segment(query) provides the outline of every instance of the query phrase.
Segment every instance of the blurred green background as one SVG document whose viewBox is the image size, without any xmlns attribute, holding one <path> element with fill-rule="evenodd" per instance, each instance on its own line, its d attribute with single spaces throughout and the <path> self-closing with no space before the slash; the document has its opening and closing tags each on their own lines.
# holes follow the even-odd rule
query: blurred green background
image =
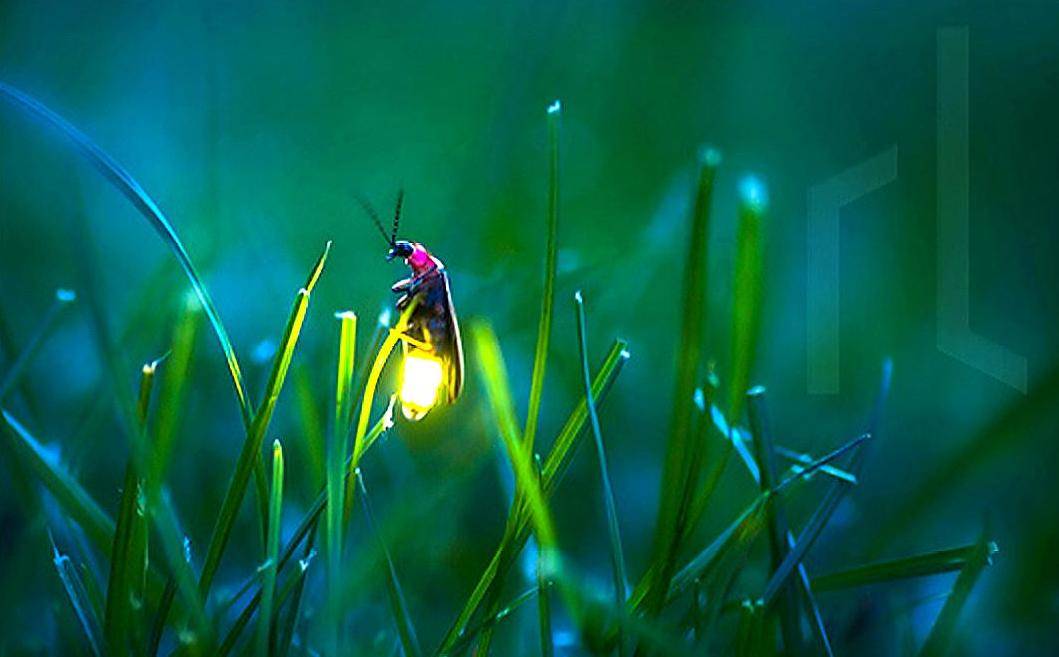
<svg viewBox="0 0 1059 657">
<path fill-rule="evenodd" d="M 326 239 L 335 241 L 271 432 L 287 445 L 291 523 L 319 491 L 319 474 L 303 439 L 328 416 L 339 309 L 358 312 L 362 346 L 402 267 L 384 262 L 384 247 L 353 198 L 364 193 L 387 215 L 399 187 L 406 189 L 403 235 L 428 245 L 448 266 L 460 317 L 485 316 L 499 333 L 521 410 L 528 394 L 543 268 L 547 150 L 544 109 L 556 97 L 563 103 L 559 280 L 540 441 L 548 444 L 580 392 L 571 294 L 585 291 L 593 361 L 620 335 L 633 355 L 601 413 L 631 573 L 638 577 L 649 553 L 670 404 L 687 215 L 696 150 L 707 142 L 723 151 L 710 244 L 709 348 L 725 376 L 738 183 L 749 172 L 761 177 L 769 192 L 765 330 L 754 380 L 768 387 L 778 441 L 818 454 L 862 431 L 886 356 L 894 360 L 893 396 L 863 479 L 809 557 L 809 570 L 827 570 L 864 561 L 971 542 L 987 517 L 1001 550 L 961 619 L 961 655 L 1047 654 L 1058 650 L 1059 572 L 1052 550 L 1059 538 L 1054 479 L 1059 408 L 1050 396 L 1011 431 L 970 450 L 976 432 L 1027 395 L 937 349 L 937 54 L 939 29 L 966 26 L 969 46 L 970 327 L 1026 359 L 1030 393 L 1056 369 L 1059 265 L 1054 195 L 1059 168 L 1059 7 L 1054 3 L 730 3 L 634 2 L 390 3 L 377 7 L 340 3 L 167 3 L 0 2 L 0 78 L 33 94 L 85 131 L 131 171 L 167 212 L 214 295 L 257 400 L 292 298 Z M 60 286 L 86 292 L 85 253 L 124 356 L 133 366 L 166 352 L 188 287 L 169 251 L 129 205 L 53 137 L 6 106 L 0 114 L 0 307 L 7 344 L 24 344 Z M 364 466 L 422 637 L 431 647 L 454 616 L 500 535 L 511 485 L 473 367 L 466 395 L 457 406 L 397 430 Z M 79 301 L 49 339 L 10 407 L 68 463 L 103 507 L 115 511 L 127 450 L 108 400 L 113 398 L 85 304 Z M 201 329 L 169 489 L 199 561 L 242 438 L 239 414 L 215 339 Z M 810 394 L 807 383 L 808 197 L 811 188 L 896 147 L 896 179 L 841 209 L 838 394 Z M 62 603 L 41 515 L 30 513 L 7 463 L 0 486 L 0 654 L 52 646 Z M 827 622 L 843 654 L 893 654 L 926 633 L 952 578 L 939 577 L 821 597 Z M 563 549 L 604 587 L 608 576 L 606 532 L 592 455 L 582 451 L 554 505 Z M 357 647 L 371 653 L 389 627 L 372 545 L 356 521 L 352 549 L 366 555 L 356 596 Z M 706 523 L 715 530 L 747 502 L 754 486 L 743 470 L 732 466 Z M 259 549 L 248 499 L 239 540 L 220 575 L 222 587 L 241 582 Z M 536 654 L 530 617 L 504 628 L 496 654 Z M 916 495 L 939 472 L 951 473 L 944 486 Z"/>
</svg>

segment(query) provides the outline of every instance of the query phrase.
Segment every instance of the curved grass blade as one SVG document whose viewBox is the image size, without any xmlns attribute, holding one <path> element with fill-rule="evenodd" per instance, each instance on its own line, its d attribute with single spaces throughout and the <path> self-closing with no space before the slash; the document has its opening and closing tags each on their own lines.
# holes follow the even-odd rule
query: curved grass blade
<svg viewBox="0 0 1059 657">
<path fill-rule="evenodd" d="M 814 591 L 821 592 L 839 590 L 880 583 L 947 573 L 961 570 L 969 563 L 979 546 L 978 542 L 964 546 L 934 551 L 911 556 L 877 562 L 812 577 L 812 587 Z"/>
<path fill-rule="evenodd" d="M 72 607 L 84 633 L 86 641 L 91 651 L 96 657 L 100 657 L 102 643 L 98 617 L 90 602 L 87 590 L 76 568 L 69 557 L 60 553 L 49 532 L 49 537 L 53 553 L 53 561 Z"/>
<path fill-rule="evenodd" d="M 977 581 L 997 550 L 996 544 L 988 539 L 988 531 L 983 533 L 960 573 L 920 652 L 920 657 L 941 657 L 949 652 L 952 644 L 959 615 Z"/>
<path fill-rule="evenodd" d="M 534 474 L 532 454 L 526 450 L 520 438 L 506 369 L 496 336 L 489 325 L 480 321 L 472 322 L 470 333 L 476 348 L 476 360 L 499 431 L 516 477 L 517 486 L 525 497 L 526 503 L 542 552 L 553 550 L 556 546 L 555 530 L 541 489 Z"/>
<path fill-rule="evenodd" d="M 96 548 L 104 555 L 109 555 L 115 530 L 115 523 L 84 489 L 59 463 L 55 455 L 44 448 L 34 436 L 8 411 L 2 409 L 0 413 L 9 445 L 23 467 L 33 472 L 59 503 L 61 507 L 85 532 Z"/>
<path fill-rule="evenodd" d="M 387 569 L 387 588 L 392 612 L 405 657 L 418 657 L 422 654 L 413 622 L 412 622 L 392 558 L 377 525 L 361 470 L 357 467 L 355 475 L 362 498 L 362 503 L 370 530 L 374 534 L 386 561 Z"/>
<path fill-rule="evenodd" d="M 536 346 L 523 439 L 527 451 L 532 454 L 542 400 L 552 322 L 557 261 L 557 249 L 559 178 L 559 132 L 561 120 L 561 103 L 557 100 L 547 108 L 547 117 L 549 148 L 548 202 L 547 207 L 547 246 L 545 262 L 544 280 Z"/>
<path fill-rule="evenodd" d="M 457 617 L 442 640 L 436 654 L 449 655 L 457 641 L 467 639 L 469 623 L 481 608 L 486 597 L 498 582 L 503 582 L 516 557 L 528 539 L 529 517 L 524 506 L 511 506 L 507 522 L 508 529 Z M 551 497 L 569 466 L 587 419 L 587 406 L 583 397 L 572 412 L 557 436 L 541 469 L 542 489 L 545 496 Z M 626 341 L 616 340 L 593 382 L 593 393 L 600 404 L 603 400 L 629 356 Z"/>
<path fill-rule="evenodd" d="M 297 294 L 278 350 L 274 358 L 271 371 L 262 402 L 247 433 L 214 528 L 199 581 L 199 588 L 203 597 L 207 596 L 226 547 L 255 463 L 260 458 L 262 442 L 288 371 L 304 320 L 312 290 L 321 273 L 331 246 L 329 241 L 316 263 L 304 287 Z"/>
<path fill-rule="evenodd" d="M 349 474 L 355 471 L 366 449 L 366 435 L 375 393 L 379 378 L 391 354 L 407 328 L 408 322 L 419 302 L 419 296 L 414 296 L 400 316 L 396 327 L 390 330 L 376 354 L 364 385 L 361 406 L 353 444 L 352 455 L 348 469 Z M 355 480 L 347 474 L 344 507 L 344 521 L 348 521 L 352 509 Z"/>
<path fill-rule="evenodd" d="M 293 599 L 288 606 L 287 615 L 280 638 L 276 654 L 281 655 L 288 655 L 294 638 L 301 615 L 302 602 L 306 579 L 305 573 L 314 555 L 314 542 L 311 538 L 306 544 L 303 556 L 299 561 L 299 571 L 292 577 L 295 581 L 293 592 Z M 281 597 L 281 606 L 287 597 L 284 593 Z"/>
<path fill-rule="evenodd" d="M 696 385 L 701 374 L 706 328 L 706 313 L 707 267 L 712 198 L 716 173 L 720 163 L 720 153 L 713 149 L 704 149 L 700 155 L 696 191 L 692 208 L 684 270 L 680 336 L 669 434 L 663 466 L 659 503 L 649 571 L 651 577 L 646 583 L 645 608 L 652 613 L 657 612 L 666 595 L 682 542 L 688 532 L 689 507 L 692 490 L 696 489 L 702 456 L 702 444 L 693 428 L 695 411 L 694 400 Z"/>
<path fill-rule="evenodd" d="M 232 345 L 211 298 L 178 235 L 157 204 L 128 172 L 122 166 L 78 129 L 34 98 L 10 85 L 0 81 L 0 96 L 31 117 L 55 129 L 72 143 L 76 151 L 81 155 L 123 195 L 127 198 L 155 230 L 171 250 L 190 281 L 205 311 L 224 354 L 244 419 L 248 425 L 252 414 L 240 368 Z"/>
<path fill-rule="evenodd" d="M 602 487 L 603 500 L 606 511 L 611 552 L 612 574 L 616 605 L 621 607 L 625 605 L 627 589 L 625 563 L 615 502 L 607 465 L 606 454 L 594 397 L 592 393 L 592 386 L 587 353 L 586 322 L 582 295 L 579 290 L 574 297 L 581 366 L 587 408 L 595 444 Z M 618 641 L 619 655 L 624 654 L 624 643 L 619 635 Z"/>
<path fill-rule="evenodd" d="M 274 653 L 275 623 L 273 608 L 277 572 L 284 480 L 284 462 L 282 446 L 277 439 L 273 444 L 273 460 L 266 559 L 263 573 L 262 594 L 256 639 L 256 654 L 260 657 L 265 657 Z"/>
</svg>

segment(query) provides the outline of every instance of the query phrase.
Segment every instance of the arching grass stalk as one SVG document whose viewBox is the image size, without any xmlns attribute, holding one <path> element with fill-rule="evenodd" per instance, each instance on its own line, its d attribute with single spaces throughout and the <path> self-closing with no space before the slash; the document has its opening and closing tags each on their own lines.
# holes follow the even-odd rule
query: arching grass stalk
<svg viewBox="0 0 1059 657">
<path fill-rule="evenodd" d="M 344 522 L 348 522 L 353 503 L 355 480 L 350 476 L 359 466 L 360 460 L 366 450 L 366 440 L 368 425 L 378 381 L 391 353 L 397 345 L 407 328 L 409 319 L 419 303 L 419 297 L 412 297 L 408 305 L 402 312 L 395 327 L 391 329 L 376 354 L 365 384 L 353 446 L 352 455 L 347 471 L 344 504 Z"/>
<path fill-rule="evenodd" d="M 618 518 L 607 463 L 606 453 L 592 388 L 587 351 L 586 323 L 582 293 L 578 290 L 574 296 L 577 331 L 583 382 L 585 391 L 586 405 L 593 434 L 601 480 L 602 495 L 606 512 L 611 552 L 612 574 L 616 608 L 623 608 L 626 600 L 627 579 Z M 618 655 L 625 655 L 624 637 L 619 630 L 618 639 Z"/>
</svg>

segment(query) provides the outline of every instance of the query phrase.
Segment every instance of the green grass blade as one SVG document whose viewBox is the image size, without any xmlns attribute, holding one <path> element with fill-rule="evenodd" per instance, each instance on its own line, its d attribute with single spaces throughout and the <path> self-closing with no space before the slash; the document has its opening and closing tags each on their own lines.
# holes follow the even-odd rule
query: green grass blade
<svg viewBox="0 0 1059 657">
<path fill-rule="evenodd" d="M 777 486 L 776 469 L 772 435 L 765 397 L 765 389 L 757 385 L 747 393 L 747 414 L 753 442 L 754 454 L 758 467 L 760 489 L 764 492 Z M 792 655 L 800 654 L 803 649 L 795 587 L 792 582 L 781 590 L 777 608 L 785 649 Z M 788 553 L 788 525 L 782 500 L 774 500 L 766 511 L 772 572 L 778 568 Z"/>
<path fill-rule="evenodd" d="M 316 530 L 315 522 L 311 527 L 309 534 L 310 536 L 306 546 L 306 556 L 298 562 L 298 570 L 288 578 L 279 592 L 275 597 L 275 608 L 281 608 L 298 587 L 303 585 L 307 574 L 308 568 L 315 554 L 314 545 Z M 216 651 L 216 657 L 225 657 L 234 647 L 242 632 L 249 623 L 262 598 L 262 591 L 259 589 L 235 622 Z"/>
<path fill-rule="evenodd" d="M 541 657 L 554 657 L 554 640 L 552 628 L 551 601 L 551 592 L 552 582 L 547 571 L 547 563 L 540 558 L 540 554 L 538 551 L 535 570 L 538 604 L 538 616 L 539 636 Z M 539 455 L 535 455 L 536 472 L 539 484 L 542 485 L 542 464 Z M 594 407 L 594 401 L 588 407 Z"/>
<path fill-rule="evenodd" d="M 956 626 L 960 613 L 977 581 L 997 550 L 996 544 L 988 539 L 988 533 L 984 532 L 962 569 L 920 652 L 920 657 L 941 657 L 949 652 L 955 636 Z"/>
<path fill-rule="evenodd" d="M 314 541 L 310 539 L 306 544 L 304 553 L 298 564 L 298 569 L 291 579 L 294 579 L 293 599 L 287 609 L 287 615 L 282 628 L 276 654 L 285 656 L 289 654 L 301 615 L 302 603 L 306 580 L 306 572 L 314 556 Z M 287 596 L 284 592 L 280 597 L 281 605 Z"/>
<path fill-rule="evenodd" d="M 273 608 L 276 580 L 277 576 L 284 480 L 284 461 L 281 443 L 277 439 L 273 444 L 271 491 L 269 509 L 269 526 L 266 557 L 263 573 L 262 594 L 256 639 L 256 654 L 260 657 L 265 657 L 274 653 L 275 623 Z"/>
<path fill-rule="evenodd" d="M 134 459 L 130 457 L 126 470 L 111 554 L 103 628 L 105 644 L 113 655 L 127 652 L 131 644 L 136 652 L 140 651 L 142 637 L 138 635 L 143 625 L 141 616 L 144 602 L 144 587 L 147 559 L 147 523 L 142 502 L 143 495 Z M 142 431 L 145 427 L 158 361 L 144 365 L 141 372 L 140 390 L 137 405 L 137 415 Z"/>
<path fill-rule="evenodd" d="M 359 465 L 360 460 L 367 449 L 366 438 L 375 392 L 382 372 L 390 356 L 407 327 L 409 319 L 419 303 L 419 296 L 411 298 L 407 307 L 403 310 L 396 326 L 388 332 L 376 354 L 364 384 L 360 410 L 352 450 L 352 456 L 347 472 L 352 473 Z M 347 474 L 344 509 L 344 521 L 347 521 L 352 510 L 355 480 Z"/>
<path fill-rule="evenodd" d="M 448 654 L 454 657 L 462 654 L 477 635 L 483 631 L 492 628 L 508 617 L 535 595 L 540 595 L 540 587 L 534 587 L 524 591 L 505 605 L 494 615 L 470 627 L 460 639 L 456 641 Z"/>
<path fill-rule="evenodd" d="M 362 498 L 362 503 L 370 530 L 374 534 L 386 561 L 387 573 L 386 580 L 391 609 L 405 657 L 419 657 L 422 653 L 417 636 L 397 574 L 391 555 L 377 525 L 361 470 L 359 468 L 354 472 Z"/>
<path fill-rule="evenodd" d="M 819 592 L 839 590 L 879 583 L 940 574 L 962 570 L 967 565 L 978 548 L 978 542 L 968 545 L 929 552 L 912 556 L 876 562 L 813 577 L 812 582 L 813 590 Z"/>
<path fill-rule="evenodd" d="M 167 618 L 175 598 L 177 591 L 177 582 L 174 576 L 170 575 L 167 579 L 156 611 L 150 635 L 146 654 L 150 657 L 155 657 L 158 653 Z"/>
<path fill-rule="evenodd" d="M 325 488 L 327 472 L 327 441 L 324 416 L 318 403 L 319 396 L 312 383 L 309 372 L 311 368 L 304 364 L 295 363 L 290 374 L 295 400 L 295 407 L 299 430 L 305 446 L 308 481 L 310 489 Z"/>
<path fill-rule="evenodd" d="M 606 454 L 594 397 L 592 393 L 592 385 L 587 352 L 586 323 L 582 293 L 578 290 L 574 297 L 577 328 L 582 374 L 587 408 L 595 444 L 602 488 L 603 501 L 606 511 L 611 552 L 612 574 L 616 606 L 624 606 L 626 598 L 626 577 L 625 563 L 615 502 L 607 465 Z M 619 655 L 624 653 L 623 642 L 619 636 Z"/>
<path fill-rule="evenodd" d="M 202 307 L 196 297 L 188 295 L 173 331 L 169 356 L 162 374 L 156 415 L 153 445 L 148 479 L 162 483 L 166 476 L 177 438 L 179 423 L 182 417 L 188 383 L 191 379 L 190 368 L 196 340 L 202 321 Z"/>
<path fill-rule="evenodd" d="M 101 655 L 102 640 L 98 617 L 90 602 L 87 590 L 76 567 L 68 556 L 61 554 L 52 539 L 53 561 L 72 607 L 84 633 L 86 641 L 92 653 L 97 657 Z"/>
<path fill-rule="evenodd" d="M 561 103 L 557 100 L 547 108 L 549 151 L 549 164 L 547 218 L 547 246 L 545 262 L 544 280 L 537 338 L 526 419 L 523 437 L 527 451 L 532 453 L 537 429 L 543 393 L 548 351 L 552 326 L 558 243 L 559 153 L 559 134 L 561 119 Z"/>
<path fill-rule="evenodd" d="M 655 532 L 651 560 L 653 577 L 647 584 L 646 608 L 655 613 L 664 599 L 680 548 L 687 531 L 688 507 L 691 491 L 696 487 L 701 463 L 701 444 L 693 430 L 694 402 L 695 389 L 702 371 L 706 326 L 706 312 L 707 268 L 712 197 L 716 172 L 720 162 L 719 152 L 706 148 L 700 155 L 697 182 L 685 257 L 680 337 L 677 347 L 677 364 L 669 433 L 663 465 Z"/>
<path fill-rule="evenodd" d="M 331 245 L 329 241 L 313 269 L 305 286 L 297 294 L 277 353 L 274 358 L 271 371 L 262 402 L 247 433 L 214 528 L 199 581 L 199 588 L 203 597 L 207 596 L 227 544 L 247 487 L 254 464 L 260 457 L 262 442 L 285 379 L 302 327 L 312 291 L 325 263 Z"/>
<path fill-rule="evenodd" d="M 315 538 L 315 530 L 320 519 L 327 507 L 327 490 L 321 490 L 313 503 L 284 547 L 278 562 L 278 570 L 282 571 L 291 560 L 302 541 L 308 538 L 307 545 L 311 545 Z M 384 432 L 393 426 L 393 404 L 379 419 L 365 438 L 365 444 L 370 447 Z M 260 602 L 261 594 L 260 587 L 242 614 L 248 617 L 253 614 Z M 233 646 L 241 630 L 234 627 L 225 638 L 225 644 L 230 642 L 229 649 Z M 351 455 L 347 462 L 346 477 L 352 476 L 348 466 L 352 459 Z M 310 547 L 307 552 L 312 552 Z"/>
<path fill-rule="evenodd" d="M 335 404 L 331 436 L 327 453 L 327 470 L 326 481 L 327 501 L 325 545 L 328 585 L 328 652 L 337 653 L 339 642 L 339 622 L 338 593 L 341 589 L 342 534 L 344 513 L 344 466 L 348 449 L 347 438 L 350 430 L 353 402 L 352 389 L 354 370 L 356 334 L 356 315 L 350 311 L 335 314 L 340 323 L 335 392 Z"/>
<path fill-rule="evenodd" d="M 496 583 L 503 582 L 516 557 L 528 538 L 529 519 L 524 506 L 511 506 L 506 526 L 510 528 L 505 534 L 460 612 L 441 642 L 437 654 L 450 654 L 457 641 L 467 640 L 469 624 Z M 574 454 L 587 419 L 587 402 L 582 398 L 571 413 L 557 436 L 541 469 L 542 489 L 546 496 L 551 496 L 568 468 Z M 593 381 L 593 392 L 598 404 L 602 402 L 628 358 L 627 343 L 621 340 L 616 340 Z"/>
<path fill-rule="evenodd" d="M 762 600 L 767 609 L 774 602 L 777 594 L 786 582 L 788 578 L 811 548 L 841 501 L 853 486 L 847 482 L 840 480 L 834 480 L 822 501 L 808 521 L 795 543 L 781 563 L 773 572 L 765 588 Z M 850 470 L 855 476 L 859 475 L 863 452 L 859 451 L 853 454 Z M 864 442 L 866 436 L 862 436 L 850 442 L 858 445 Z"/>
<path fill-rule="evenodd" d="M 31 117 L 55 129 L 72 143 L 77 153 L 84 157 L 109 182 L 126 197 L 156 231 L 171 250 L 190 281 L 205 311 L 224 354 L 244 419 L 248 424 L 251 413 L 240 368 L 232 345 L 211 298 L 178 235 L 158 205 L 124 168 L 76 127 L 32 97 L 6 83 L 0 82 L 0 96 Z"/>
<path fill-rule="evenodd" d="M 22 467 L 32 472 L 56 499 L 61 507 L 85 532 L 95 547 L 104 555 L 109 555 L 115 530 L 115 523 L 84 489 L 18 420 L 4 409 L 0 414 L 11 451 L 16 455 Z"/>
<path fill-rule="evenodd" d="M 482 321 L 471 322 L 470 336 L 475 347 L 480 376 L 485 385 L 491 408 L 516 478 L 516 487 L 525 497 L 530 516 L 542 551 L 546 552 L 556 548 L 556 535 L 544 497 L 533 471 L 533 458 L 521 441 L 506 369 L 497 339 L 491 327 Z"/>
<path fill-rule="evenodd" d="M 763 301 L 764 267 L 763 225 L 767 206 L 766 192 L 762 184 L 754 178 L 746 178 L 741 185 L 733 300 L 732 346 L 731 348 L 727 419 L 735 424 L 741 416 L 745 394 L 750 385 L 750 379 L 756 356 L 761 324 L 761 309 Z"/>
<path fill-rule="evenodd" d="M 36 328 L 25 346 L 5 373 L 0 383 L 0 403 L 3 403 L 7 396 L 19 383 L 21 376 L 52 329 L 64 308 L 68 307 L 77 297 L 73 291 L 59 288 L 55 293 L 55 298 Z"/>
</svg>

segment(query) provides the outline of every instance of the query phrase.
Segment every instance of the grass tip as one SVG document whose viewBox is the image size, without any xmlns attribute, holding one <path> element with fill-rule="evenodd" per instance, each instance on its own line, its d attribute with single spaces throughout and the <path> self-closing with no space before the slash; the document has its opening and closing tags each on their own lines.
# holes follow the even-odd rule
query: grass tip
<svg viewBox="0 0 1059 657">
<path fill-rule="evenodd" d="M 722 156 L 719 150 L 711 146 L 703 146 L 699 151 L 699 161 L 702 166 L 713 168 L 718 167 L 722 161 Z"/>
<path fill-rule="evenodd" d="M 346 310 L 342 311 L 338 311 L 334 313 L 334 318 L 340 320 L 344 320 L 348 319 L 354 321 L 356 320 L 356 315 L 354 311 L 350 310 Z"/>
<path fill-rule="evenodd" d="M 77 297 L 76 293 L 74 290 L 66 288 L 58 288 L 55 292 L 55 297 L 57 301 L 64 303 L 69 303 L 75 301 Z"/>
<path fill-rule="evenodd" d="M 581 304 L 583 303 L 583 298 L 581 290 L 577 290 L 574 294 L 574 298 L 576 303 Z"/>
<path fill-rule="evenodd" d="M 546 112 L 550 115 L 560 114 L 562 108 L 560 99 L 556 99 L 548 107 Z"/>
<path fill-rule="evenodd" d="M 628 349 L 623 349 L 620 354 L 620 357 L 624 360 L 628 360 L 631 356 L 631 354 Z"/>
<path fill-rule="evenodd" d="M 764 211 L 768 204 L 768 197 L 767 190 L 763 182 L 757 177 L 753 175 L 747 175 L 739 182 L 739 192 L 743 205 L 749 209 L 758 212 Z"/>
</svg>

